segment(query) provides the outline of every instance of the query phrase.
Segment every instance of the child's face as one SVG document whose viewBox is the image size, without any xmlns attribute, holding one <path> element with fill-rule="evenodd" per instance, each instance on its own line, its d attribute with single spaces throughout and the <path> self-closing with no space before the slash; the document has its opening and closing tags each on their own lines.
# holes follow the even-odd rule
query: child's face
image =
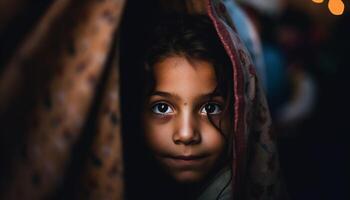
<svg viewBox="0 0 350 200">
<path fill-rule="evenodd" d="M 215 124 L 219 124 L 219 119 L 223 117 L 221 128 L 224 133 L 228 133 L 228 116 L 223 116 L 224 98 L 222 96 L 213 94 L 217 84 L 214 69 L 212 65 L 206 61 L 194 60 L 190 62 L 185 57 L 173 56 L 165 59 L 154 66 L 155 88 L 147 100 L 144 115 L 145 136 L 154 156 L 165 170 L 177 181 L 183 183 L 199 182 L 205 178 L 212 172 L 218 168 L 225 150 L 225 140 L 223 136 L 213 125 L 208 118 L 208 112 Z"/>
</svg>

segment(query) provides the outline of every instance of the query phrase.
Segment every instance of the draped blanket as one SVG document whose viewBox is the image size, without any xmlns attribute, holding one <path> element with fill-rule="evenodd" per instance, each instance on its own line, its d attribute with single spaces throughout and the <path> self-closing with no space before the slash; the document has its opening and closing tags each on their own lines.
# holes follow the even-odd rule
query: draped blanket
<svg viewBox="0 0 350 200">
<path fill-rule="evenodd" d="M 101 199 L 123 199 L 124 184 L 121 133 L 121 117 L 119 83 L 118 38 L 118 28 L 125 2 L 124 0 L 57 0 L 52 2 L 31 31 L 24 38 L 10 59 L 2 68 L 0 75 L 0 87 L 1 173 L 1 188 L 0 199 L 52 199 L 56 198 Z M 268 107 L 249 55 L 242 43 L 223 4 L 219 0 L 179 1 L 175 4 L 190 13 L 208 13 L 232 62 L 234 84 L 235 112 L 234 123 L 233 186 L 235 199 L 279 199 L 279 169 Z M 169 2 L 158 0 L 165 5 L 173 5 Z"/>
</svg>

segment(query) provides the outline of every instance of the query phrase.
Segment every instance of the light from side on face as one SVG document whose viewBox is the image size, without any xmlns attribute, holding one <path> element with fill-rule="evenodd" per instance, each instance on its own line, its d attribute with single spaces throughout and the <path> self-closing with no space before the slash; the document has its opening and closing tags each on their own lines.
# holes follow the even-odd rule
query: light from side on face
<svg viewBox="0 0 350 200">
<path fill-rule="evenodd" d="M 221 166 L 226 144 L 224 135 L 209 121 L 208 115 L 210 115 L 213 122 L 216 123 L 221 119 L 222 123 L 221 129 L 223 133 L 228 133 L 228 117 L 223 116 L 224 98 L 213 93 L 217 85 L 214 68 L 209 62 L 198 60 L 192 60 L 189 62 L 186 58 L 179 56 L 174 56 L 163 59 L 154 66 L 154 72 L 155 86 L 153 91 L 147 100 L 143 116 L 143 120 L 146 140 L 155 158 L 170 176 L 180 183 L 194 183 L 202 181 Z"/>
</svg>

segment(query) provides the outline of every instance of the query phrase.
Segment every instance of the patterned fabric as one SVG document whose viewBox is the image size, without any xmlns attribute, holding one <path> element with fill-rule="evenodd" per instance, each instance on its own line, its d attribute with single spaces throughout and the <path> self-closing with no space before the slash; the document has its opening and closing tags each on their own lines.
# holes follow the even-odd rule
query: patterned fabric
<svg viewBox="0 0 350 200">
<path fill-rule="evenodd" d="M 233 179 L 234 199 L 280 199 L 279 168 L 277 152 L 274 135 L 272 129 L 270 116 L 266 100 L 262 89 L 257 78 L 253 64 L 234 27 L 230 21 L 225 5 L 219 0 L 208 0 L 208 13 L 227 52 L 232 62 L 233 69 L 234 91 L 235 104 L 234 109 L 234 138 Z"/>
<path fill-rule="evenodd" d="M 233 0 L 222 0 L 222 2 L 225 6 L 229 15 L 233 22 L 242 41 L 247 48 L 248 51 L 257 70 L 257 72 L 262 83 L 264 88 L 266 88 L 266 74 L 265 63 L 262 50 L 260 39 L 257 31 L 252 22 L 246 14 L 243 9 L 241 9 L 237 3 Z"/>
<path fill-rule="evenodd" d="M 1 158 L 8 154 L 7 159 L 1 161 L 2 167 L 7 170 L 1 171 L 2 189 L 0 199 L 52 199 L 56 197 L 63 199 L 71 198 L 86 199 L 123 199 L 123 169 L 120 132 L 120 115 L 116 48 L 112 44 L 117 42 L 115 35 L 125 0 L 60 0 L 53 2 L 32 33 L 27 36 L 3 71 L 0 78 L 0 112 L 1 148 L 7 150 L 1 153 Z M 265 99 L 257 80 L 253 65 L 233 26 L 229 22 L 225 7 L 219 0 L 207 0 L 209 14 L 232 62 L 234 83 L 235 107 L 234 134 L 233 191 L 236 199 L 277 199 L 279 190 L 277 154 L 271 127 L 271 122 Z M 190 12 L 202 11 L 202 6 L 193 6 Z"/>
<path fill-rule="evenodd" d="M 52 3 L 37 25 L 20 46 L 2 73 L 0 79 L 0 127 L 3 139 L 1 143 L 11 157 L 6 160 L 0 160 L 7 170 L 2 171 L 2 183 L 0 199 L 51 199 L 56 198 L 64 199 L 78 197 L 82 199 L 122 199 L 123 191 L 123 179 L 122 156 L 120 136 L 120 116 L 118 84 L 118 77 L 115 34 L 119 23 L 125 0 L 59 0 Z"/>
</svg>

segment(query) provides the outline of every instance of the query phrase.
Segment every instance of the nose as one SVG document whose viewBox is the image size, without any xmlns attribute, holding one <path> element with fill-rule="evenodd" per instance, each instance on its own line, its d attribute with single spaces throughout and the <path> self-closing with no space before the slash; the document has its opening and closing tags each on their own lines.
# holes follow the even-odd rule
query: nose
<svg viewBox="0 0 350 200">
<path fill-rule="evenodd" d="M 199 125 L 195 117 L 193 116 L 189 113 L 184 113 L 179 116 L 179 117 L 177 121 L 176 127 L 174 131 L 173 138 L 173 142 L 176 144 L 191 145 L 195 144 L 199 144 L 201 141 L 201 135 L 199 129 Z"/>
</svg>

